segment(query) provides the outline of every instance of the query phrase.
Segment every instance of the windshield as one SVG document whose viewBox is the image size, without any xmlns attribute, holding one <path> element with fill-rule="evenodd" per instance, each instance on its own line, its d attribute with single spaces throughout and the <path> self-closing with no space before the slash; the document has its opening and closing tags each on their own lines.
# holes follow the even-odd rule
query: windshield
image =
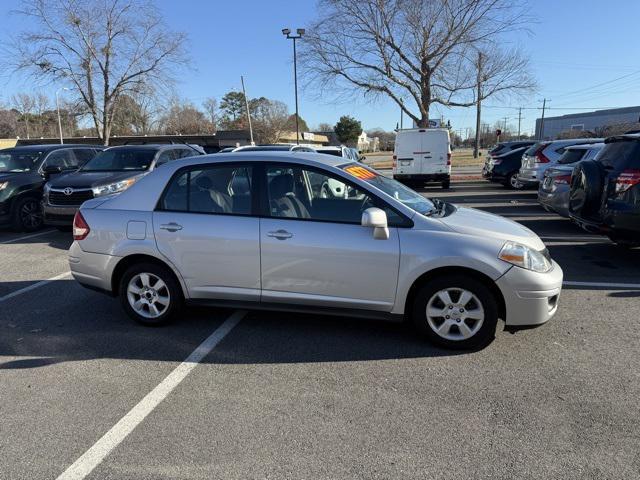
<svg viewBox="0 0 640 480">
<path fill-rule="evenodd" d="M 437 210 L 436 205 L 430 200 L 424 197 L 397 181 L 379 174 L 373 170 L 358 164 L 349 164 L 342 167 L 344 171 L 372 185 L 400 202 L 409 208 L 423 215 L 430 215 Z"/>
<path fill-rule="evenodd" d="M 588 151 L 585 149 L 567 149 L 558 161 L 559 164 L 571 164 L 576 162 L 580 160 L 584 155 Z"/>
<path fill-rule="evenodd" d="M 26 152 L 14 151 L 5 151 L 0 153 L 0 172 L 27 172 L 37 168 L 37 163 L 43 152 L 33 151 Z"/>
<path fill-rule="evenodd" d="M 143 171 L 149 168 L 156 153 L 154 149 L 115 149 L 104 151 L 95 156 L 92 160 L 88 161 L 80 171 Z"/>
</svg>

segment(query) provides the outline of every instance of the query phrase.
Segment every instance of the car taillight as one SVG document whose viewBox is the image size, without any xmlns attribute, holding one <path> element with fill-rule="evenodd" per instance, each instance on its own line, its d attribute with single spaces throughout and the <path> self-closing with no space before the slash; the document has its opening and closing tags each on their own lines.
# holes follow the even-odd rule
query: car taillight
<svg viewBox="0 0 640 480">
<path fill-rule="evenodd" d="M 451 158 L 452 154 L 450 153 L 448 153 L 447 156 L 447 165 L 450 166 L 451 164 Z"/>
<path fill-rule="evenodd" d="M 90 232 L 90 228 L 80 211 L 77 211 L 74 217 L 73 224 L 73 236 L 74 240 L 82 240 L 86 238 Z"/>
<path fill-rule="evenodd" d="M 550 144 L 547 143 L 540 145 L 534 153 L 535 163 L 549 163 L 550 159 L 545 155 L 544 156 L 543 150 Z"/>
<path fill-rule="evenodd" d="M 616 193 L 621 193 L 625 192 L 630 188 L 635 185 L 640 184 L 640 170 L 636 169 L 628 169 L 621 172 L 616 181 L 616 187 L 615 189 Z"/>
<path fill-rule="evenodd" d="M 492 160 L 492 163 L 495 165 L 497 165 L 501 164 L 502 160 L 503 159 L 497 158 L 494 157 Z"/>
<path fill-rule="evenodd" d="M 561 175 L 554 178 L 553 181 L 556 184 L 568 185 L 570 184 L 572 175 L 571 174 L 567 174 L 565 175 Z"/>
</svg>

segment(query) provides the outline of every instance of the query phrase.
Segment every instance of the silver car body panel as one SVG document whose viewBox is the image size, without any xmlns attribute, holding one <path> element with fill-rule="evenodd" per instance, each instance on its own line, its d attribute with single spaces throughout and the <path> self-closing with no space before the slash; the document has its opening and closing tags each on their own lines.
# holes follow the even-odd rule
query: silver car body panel
<svg viewBox="0 0 640 480">
<path fill-rule="evenodd" d="M 161 260 L 171 268 L 180 282 L 186 298 L 242 300 L 324 307 L 337 307 L 403 314 L 411 287 L 423 275 L 440 268 L 464 268 L 473 270 L 495 281 L 505 300 L 507 326 L 546 322 L 556 310 L 547 308 L 552 297 L 556 303 L 563 276 L 560 267 L 555 264 L 552 272 L 539 274 L 525 270 L 498 259 L 498 253 L 507 240 L 515 241 L 539 250 L 544 248 L 543 242 L 530 230 L 515 222 L 495 215 L 463 207 L 443 218 L 422 216 L 369 184 L 337 168 L 345 159 L 314 154 L 243 153 L 239 152 L 177 160 L 153 172 L 119 195 L 86 202 L 80 210 L 92 229 L 86 239 L 74 242 L 68 254 L 72 273 L 81 283 L 111 291 L 111 279 L 117 264 L 129 255 L 146 255 Z M 370 227 L 305 220 L 155 211 L 156 205 L 169 179 L 182 166 L 241 161 L 279 161 L 319 167 L 375 193 L 414 221 L 411 228 L 389 228 L 388 240 L 374 240 Z M 159 227 L 178 222 L 183 228 L 172 233 Z M 281 239 L 268 234 L 283 229 L 291 236 Z"/>
</svg>

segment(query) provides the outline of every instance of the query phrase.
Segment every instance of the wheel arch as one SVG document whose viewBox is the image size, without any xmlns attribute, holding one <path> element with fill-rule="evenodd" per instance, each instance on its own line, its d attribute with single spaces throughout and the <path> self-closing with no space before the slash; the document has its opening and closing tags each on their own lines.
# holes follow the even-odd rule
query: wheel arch
<svg viewBox="0 0 640 480">
<path fill-rule="evenodd" d="M 419 276 L 412 284 L 408 292 L 405 302 L 404 308 L 405 318 L 410 318 L 412 308 L 415 296 L 422 285 L 435 278 L 448 274 L 462 274 L 474 278 L 487 286 L 493 295 L 497 303 L 498 307 L 499 318 L 505 320 L 506 314 L 506 305 L 504 297 L 500 289 L 492 278 L 485 274 L 477 270 L 471 268 L 459 266 L 446 266 L 436 268 L 428 271 Z"/>
<path fill-rule="evenodd" d="M 136 264 L 141 263 L 150 263 L 165 268 L 170 272 L 181 287 L 184 298 L 188 298 L 186 286 L 181 276 L 171 264 L 157 257 L 146 254 L 131 254 L 120 259 L 114 268 L 111 277 L 111 293 L 114 297 L 118 295 L 120 281 L 127 269 Z"/>
</svg>

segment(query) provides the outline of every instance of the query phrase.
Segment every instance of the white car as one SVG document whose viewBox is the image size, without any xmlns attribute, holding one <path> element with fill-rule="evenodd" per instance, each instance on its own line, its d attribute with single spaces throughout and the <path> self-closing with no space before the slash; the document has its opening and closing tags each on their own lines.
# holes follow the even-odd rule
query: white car
<svg viewBox="0 0 640 480">
<path fill-rule="evenodd" d="M 428 182 L 440 182 L 445 189 L 450 187 L 451 165 L 451 153 L 450 138 L 448 129 L 438 128 L 411 129 L 399 130 L 396 135 L 393 158 L 393 178 L 409 185 L 421 186 Z"/>
<path fill-rule="evenodd" d="M 86 201 L 75 218 L 69 260 L 72 276 L 83 285 L 120 297 L 122 307 L 133 319 L 152 326 L 172 319 L 184 303 L 235 307 L 320 312 L 341 315 L 411 320 L 420 332 L 441 345 L 454 348 L 476 348 L 492 341 L 499 317 L 510 327 L 545 324 L 556 312 L 562 284 L 562 270 L 550 257 L 540 237 L 520 224 L 492 214 L 427 199 L 403 185 L 357 163 L 314 153 L 251 152 L 209 155 L 174 161 L 146 176 L 119 195 Z M 336 180 L 353 191 L 351 196 L 325 199 L 316 188 L 326 179 Z"/>
</svg>

